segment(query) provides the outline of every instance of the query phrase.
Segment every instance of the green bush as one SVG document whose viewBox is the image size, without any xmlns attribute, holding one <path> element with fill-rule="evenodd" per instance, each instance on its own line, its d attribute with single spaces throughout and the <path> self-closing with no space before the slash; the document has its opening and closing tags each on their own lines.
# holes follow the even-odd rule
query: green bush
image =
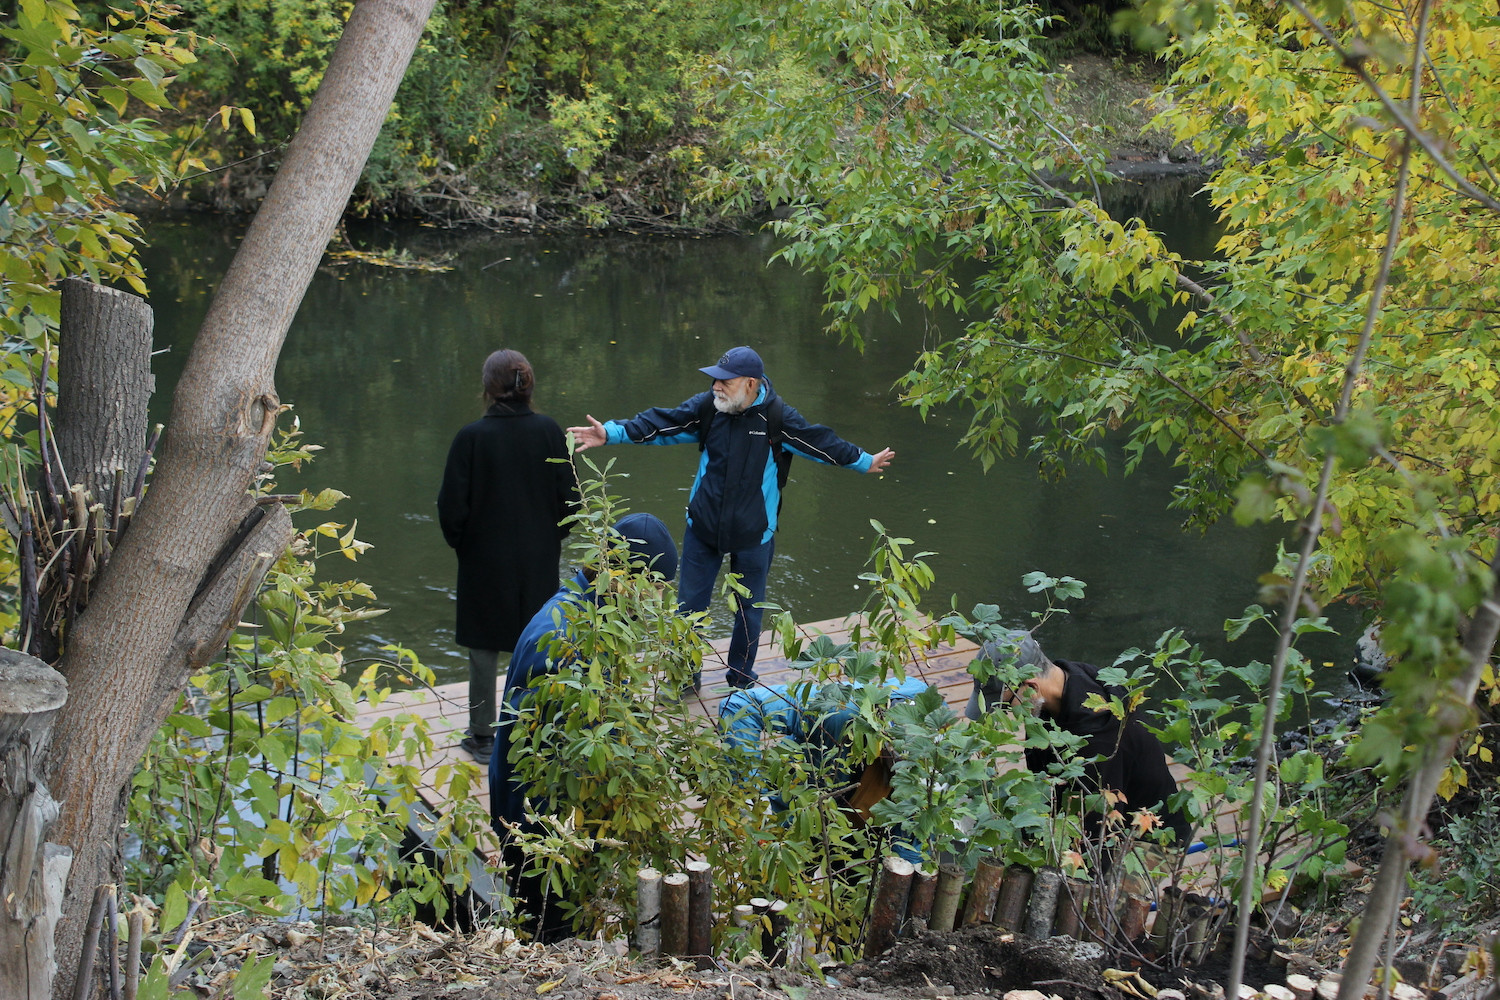
<svg viewBox="0 0 1500 1000">
<path fill-rule="evenodd" d="M 545 195 L 579 182 L 586 191 L 601 186 L 595 171 L 606 155 L 640 160 L 682 144 L 701 125 L 689 85 L 692 68 L 722 37 L 722 4 L 679 0 L 540 3 L 530 0 L 496 3 L 439 1 L 356 193 L 356 208 L 462 212 L 518 190 Z M 208 0 L 187 10 L 184 23 L 212 42 L 198 46 L 198 61 L 182 77 L 187 93 L 181 137 L 210 144 L 209 159 L 223 166 L 275 150 L 294 135 L 352 5 L 348 0 Z M 199 126 L 225 103 L 251 108 L 258 125 L 258 138 L 203 129 Z"/>
<path fill-rule="evenodd" d="M 376 596 L 363 583 L 318 581 L 313 572 L 322 545 L 351 558 L 365 547 L 349 526 L 327 521 L 301 534 L 270 571 L 255 608 L 259 626 L 235 632 L 223 658 L 192 678 L 179 706 L 159 730 L 132 784 L 128 823 L 139 844 L 126 881 L 138 893 L 163 900 L 162 931 L 169 931 L 183 919 L 193 897 L 263 912 L 288 913 L 296 904 L 324 913 L 379 903 L 402 913 L 423 902 L 443 915 L 449 890 L 461 892 L 468 884 L 470 856 L 493 845 L 486 819 L 469 794 L 479 779 L 473 764 L 444 765 L 434 776 L 452 804 L 434 834 L 441 867 L 436 871 L 400 853 L 422 778 L 420 763 L 436 749 L 426 721 L 408 712 L 380 718 L 365 731 L 354 721 L 361 703 L 378 704 L 396 687 L 432 683 L 432 674 L 407 651 L 391 647 L 392 661 L 372 663 L 352 677 L 337 640 L 349 625 L 382 613 L 366 604 Z M 282 435 L 271 457 L 278 462 L 300 461 L 310 455 L 293 433 Z M 299 509 L 327 509 L 343 495 L 327 489 L 316 497 L 304 493 Z"/>
</svg>

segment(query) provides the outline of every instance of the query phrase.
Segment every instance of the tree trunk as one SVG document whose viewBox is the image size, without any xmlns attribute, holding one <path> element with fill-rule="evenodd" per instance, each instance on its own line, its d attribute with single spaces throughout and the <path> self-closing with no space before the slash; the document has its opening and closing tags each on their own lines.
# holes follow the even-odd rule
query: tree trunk
<svg viewBox="0 0 1500 1000">
<path fill-rule="evenodd" d="M 58 813 L 58 807 L 42 780 L 42 766 L 57 714 L 67 700 L 67 686 L 61 675 L 40 661 L 16 651 L 0 648 L 0 995 L 19 1000 L 47 1000 L 56 970 L 53 930 L 61 908 L 63 889 L 72 853 L 46 840 Z"/>
<path fill-rule="evenodd" d="M 240 522 L 247 488 L 262 461 L 280 404 L 273 386 L 274 367 L 285 335 L 361 171 L 433 5 L 433 0 L 362 0 L 354 9 L 310 110 L 210 307 L 177 388 L 171 420 L 151 488 L 78 622 L 60 666 L 72 695 L 58 722 L 51 783 L 65 799 L 55 836 L 74 850 L 75 860 L 58 935 L 58 954 L 75 955 L 91 894 L 117 864 L 116 834 L 123 817 L 122 794 L 151 734 L 170 709 L 194 659 L 210 657 L 238 614 L 202 636 L 185 636 L 180 629 L 216 555 L 233 565 L 254 564 L 253 550 L 223 551 Z M 251 595 L 259 581 L 221 576 L 218 586 L 232 594 Z M 54 987 L 54 996 L 66 997 L 73 977 L 65 966 Z"/>
<path fill-rule="evenodd" d="M 73 277 L 62 283 L 57 385 L 58 397 L 54 427 L 56 448 L 68 483 L 82 485 L 107 512 L 118 499 L 114 495 L 117 469 L 123 473 L 123 491 L 129 491 L 145 451 L 148 425 L 147 406 L 154 387 L 150 366 L 153 313 L 141 297 Z"/>
<path fill-rule="evenodd" d="M 1416 847 L 1423 842 L 1425 823 L 1442 775 L 1457 746 L 1459 738 L 1472 728 L 1474 699 L 1485 670 L 1493 657 L 1500 632 L 1500 552 L 1489 563 L 1495 581 L 1464 630 L 1464 650 L 1468 660 L 1466 670 L 1449 682 L 1447 690 L 1435 702 L 1437 725 L 1432 739 L 1418 750 L 1419 762 L 1408 781 L 1400 818 L 1390 823 L 1374 887 L 1367 898 L 1360 926 L 1345 961 L 1337 1000 L 1360 1000 L 1372 973 L 1379 950 L 1406 889 L 1406 875 Z"/>
</svg>

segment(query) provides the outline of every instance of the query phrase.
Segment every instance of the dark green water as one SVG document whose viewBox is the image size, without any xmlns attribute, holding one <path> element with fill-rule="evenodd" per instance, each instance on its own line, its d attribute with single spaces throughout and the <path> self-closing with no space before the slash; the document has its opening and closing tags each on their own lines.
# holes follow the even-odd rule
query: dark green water
<svg viewBox="0 0 1500 1000">
<path fill-rule="evenodd" d="M 1223 524 L 1204 535 L 1184 533 L 1167 505 L 1176 475 L 1161 461 L 1129 477 L 1077 469 L 1059 483 L 1041 483 L 1025 458 L 999 464 L 987 473 L 955 445 L 966 418 L 957 412 L 920 417 L 896 404 L 893 384 L 923 347 L 954 332 L 873 317 L 861 355 L 822 334 L 818 280 L 766 263 L 773 246 L 767 237 L 685 240 L 528 238 L 370 227 L 355 234 L 362 246 L 453 253 L 451 272 L 433 274 L 356 264 L 319 271 L 283 350 L 276 385 L 309 439 L 326 449 L 304 475 L 282 483 L 289 488 L 335 487 L 351 496 L 331 517 L 358 524 L 358 536 L 374 546 L 357 564 L 328 559 L 325 572 L 358 576 L 371 584 L 390 613 L 349 636 L 350 655 L 365 655 L 386 642 L 411 647 L 447 681 L 464 677 L 463 651 L 451 645 L 453 561 L 435 522 L 434 501 L 448 444 L 456 428 L 480 415 L 479 368 L 487 352 L 502 346 L 523 350 L 537 371 L 536 408 L 568 424 L 630 415 L 649 405 L 674 405 L 707 385 L 697 370 L 737 343 L 756 346 L 778 391 L 807 416 L 871 451 L 893 446 L 898 458 L 882 479 L 800 461 L 793 464 L 768 597 L 806 622 L 839 616 L 861 607 L 867 593 L 857 585 L 872 541 L 871 518 L 928 551 L 938 581 L 927 610 L 994 602 L 1019 625 L 1040 605 L 1019 583 L 1031 569 L 1085 580 L 1088 598 L 1040 634 L 1053 654 L 1102 663 L 1174 626 L 1236 661 L 1267 654 L 1267 643 L 1224 646 L 1221 623 L 1255 600 L 1255 577 L 1269 567 L 1278 533 Z M 230 219 L 155 220 L 146 259 L 156 317 L 159 414 L 244 225 Z M 589 453 L 616 462 L 613 491 L 679 529 L 697 454 L 693 448 L 616 447 Z M 1197 251 L 1211 238 L 1205 213 L 1190 204 L 1163 215 L 1179 246 Z M 1346 620 L 1346 638 L 1317 653 L 1340 661 L 1354 633 Z"/>
</svg>

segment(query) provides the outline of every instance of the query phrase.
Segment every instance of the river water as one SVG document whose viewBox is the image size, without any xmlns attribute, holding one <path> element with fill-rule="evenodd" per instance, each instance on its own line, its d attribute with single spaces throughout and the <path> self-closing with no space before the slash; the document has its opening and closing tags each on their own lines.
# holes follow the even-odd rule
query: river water
<svg viewBox="0 0 1500 1000">
<path fill-rule="evenodd" d="M 954 335 L 953 323 L 871 316 L 862 355 L 822 333 L 820 281 L 768 260 L 775 244 L 766 236 L 701 239 L 569 238 L 461 234 L 408 226 L 366 226 L 350 234 L 366 250 L 451 255 L 449 271 L 434 273 L 361 264 L 327 265 L 316 275 L 287 340 L 277 373 L 277 391 L 299 417 L 306 439 L 325 449 L 303 474 L 282 478 L 283 489 L 335 487 L 350 496 L 329 518 L 358 523 L 358 537 L 374 545 L 356 564 L 330 557 L 322 572 L 365 579 L 390 612 L 347 636 L 350 656 L 373 655 L 386 642 L 410 647 L 446 681 L 466 677 L 464 652 L 452 644 L 454 560 L 435 522 L 435 498 L 449 441 L 460 426 L 480 415 L 479 366 L 490 351 L 503 346 L 525 352 L 537 372 L 536 408 L 564 425 L 628 416 L 650 405 L 674 405 L 708 385 L 697 371 L 730 346 L 749 343 L 762 354 L 775 389 L 803 413 L 870 451 L 892 446 L 898 457 L 882 478 L 799 461 L 793 465 L 767 598 L 805 622 L 842 616 L 865 602 L 859 581 L 873 537 L 872 518 L 927 552 L 938 581 L 925 606 L 934 613 L 992 602 L 1020 626 L 1042 605 L 1019 582 L 1032 569 L 1085 580 L 1086 598 L 1038 634 L 1052 654 L 1103 663 L 1175 626 L 1225 658 L 1266 657 L 1271 637 L 1225 645 L 1221 625 L 1256 600 L 1256 576 L 1269 568 L 1281 530 L 1220 524 L 1204 534 L 1184 532 L 1168 504 L 1176 473 L 1161 459 L 1126 478 L 1117 459 L 1106 474 L 1079 467 L 1058 482 L 1044 483 L 1024 456 L 998 463 L 987 472 L 955 444 L 967 420 L 958 410 L 920 417 L 897 403 L 894 385 L 922 347 Z M 166 217 L 150 221 L 146 265 L 156 319 L 157 419 L 163 419 L 187 349 L 243 230 L 243 220 Z M 697 455 L 693 448 L 616 447 L 589 453 L 615 462 L 612 492 L 679 529 Z M 1151 220 L 1183 252 L 1201 253 L 1213 240 L 1210 216 L 1196 200 L 1147 207 Z M 1345 615 L 1342 637 L 1313 651 L 1342 667 L 1357 626 Z M 717 634 L 727 634 L 727 620 L 716 606 Z"/>
</svg>

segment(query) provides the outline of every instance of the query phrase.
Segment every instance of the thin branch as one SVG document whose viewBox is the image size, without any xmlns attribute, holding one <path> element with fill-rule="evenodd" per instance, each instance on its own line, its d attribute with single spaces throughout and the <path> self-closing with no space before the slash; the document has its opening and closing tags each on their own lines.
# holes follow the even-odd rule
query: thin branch
<svg viewBox="0 0 1500 1000">
<path fill-rule="evenodd" d="M 1241 880 L 1236 929 L 1225 996 L 1236 997 L 1242 981 L 1249 936 L 1264 789 L 1275 739 L 1277 712 L 1295 625 L 1299 616 L 1313 555 L 1317 547 L 1336 456 L 1331 449 L 1322 462 L 1317 492 L 1308 517 L 1304 540 L 1280 625 L 1255 766 L 1255 779 L 1244 853 L 1247 870 Z M 1372 286 L 1359 339 L 1345 367 L 1343 385 L 1332 423 L 1339 425 L 1346 419 L 1359 373 L 1374 336 L 1404 218 L 1413 142 L 1410 137 L 1404 142 L 1391 204 L 1385 244 Z M 1420 58 L 1431 0 L 1422 0 L 1411 91 L 1414 108 L 1420 96 Z M 1369 971 L 1368 965 L 1361 974 L 1356 968 L 1347 972 L 1337 1000 L 1360 1000 Z M 1378 942 L 1382 929 L 1379 918 L 1369 913 L 1359 940 L 1373 937 Z M 1300 0 L 1288 0 L 1304 10 Z M 1377 933 L 1367 933 L 1373 925 Z"/>
<path fill-rule="evenodd" d="M 1173 267 L 1174 283 L 1178 288 L 1195 296 L 1229 329 L 1251 360 L 1258 365 L 1267 364 L 1267 358 L 1255 345 L 1248 335 L 1241 330 L 1233 317 L 1219 306 L 1212 293 Z M 996 152 L 1009 155 L 1003 146 L 967 125 L 948 116 L 943 116 L 956 131 L 982 142 Z M 1073 209 L 1082 209 L 1077 200 L 1029 170 L 1025 170 L 1030 179 Z M 1294 387 L 1290 390 L 1294 399 L 1311 413 L 1315 419 L 1322 420 L 1318 408 L 1305 393 Z"/>
<path fill-rule="evenodd" d="M 1452 180 L 1460 192 L 1493 211 L 1500 211 L 1500 200 L 1479 188 L 1446 160 L 1436 139 L 1419 127 L 1415 113 L 1403 109 L 1389 95 L 1366 67 L 1369 56 L 1360 42 L 1360 49 L 1352 51 L 1341 44 L 1330 28 L 1311 12 L 1302 0 L 1285 0 L 1288 4 L 1298 11 L 1325 40 L 1346 66 L 1354 72 L 1377 99 L 1411 141 L 1419 145 L 1438 168 Z M 1418 47 L 1413 72 L 1415 77 L 1420 75 L 1422 52 Z"/>
</svg>

